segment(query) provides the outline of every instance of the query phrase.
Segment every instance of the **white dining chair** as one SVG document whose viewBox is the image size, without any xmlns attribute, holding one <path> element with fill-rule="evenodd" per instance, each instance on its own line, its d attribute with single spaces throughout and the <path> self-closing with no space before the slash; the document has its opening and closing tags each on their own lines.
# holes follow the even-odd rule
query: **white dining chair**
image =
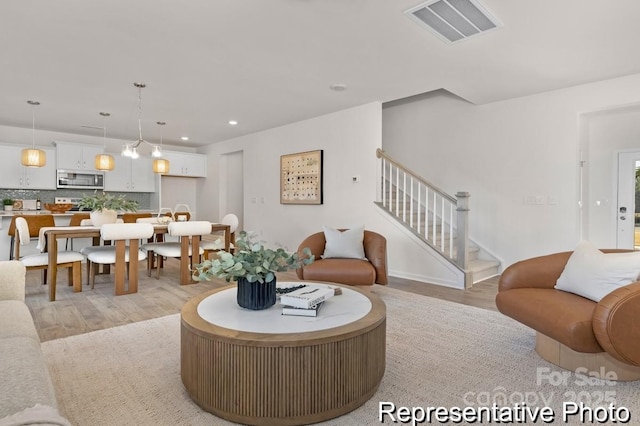
<svg viewBox="0 0 640 426">
<path fill-rule="evenodd" d="M 151 271 L 157 267 L 153 253 L 154 248 L 159 244 L 163 244 L 165 234 L 155 234 L 153 238 L 148 240 L 147 243 L 141 242 L 141 250 L 146 251 L 147 255 L 147 266 L 148 276 L 150 276 Z M 165 214 L 150 218 L 138 218 L 136 222 L 139 223 L 164 224 L 167 224 L 173 220 L 172 216 Z"/>
<path fill-rule="evenodd" d="M 55 220 L 53 215 L 42 214 L 40 215 L 13 216 L 8 229 L 8 234 L 10 237 L 10 247 L 9 260 L 16 258 L 16 250 L 20 247 L 19 243 L 15 243 L 17 239 L 17 232 L 15 222 L 18 217 L 24 217 L 28 224 L 30 239 L 38 239 L 40 229 L 44 227 L 51 227 L 55 226 Z"/>
<path fill-rule="evenodd" d="M 25 266 L 27 270 L 47 270 L 49 262 L 49 257 L 48 253 L 43 253 L 31 254 L 24 256 L 20 256 L 20 247 L 28 244 L 30 240 L 29 227 L 27 221 L 22 217 L 17 217 L 15 221 L 16 231 L 18 238 L 18 243 L 16 249 L 16 259 L 22 262 Z M 81 268 L 81 263 L 84 258 L 82 254 L 72 251 L 59 251 L 57 257 L 57 268 L 65 267 L 69 268 L 69 276 L 68 274 L 69 285 L 73 285 L 74 292 L 78 292 L 82 290 Z M 52 296 L 51 301 L 55 300 L 55 287 L 50 292 Z"/>
<path fill-rule="evenodd" d="M 81 248 L 80 252 L 85 258 L 92 252 L 101 250 L 102 245 L 91 245 Z M 90 268 L 91 262 L 87 261 L 86 264 L 87 280 L 87 284 L 91 283 L 90 282 L 91 272 Z M 93 226 L 93 223 L 90 218 L 88 219 L 81 219 L 80 226 Z M 116 219 L 116 223 L 124 223 L 123 219 L 120 218 Z"/>
<path fill-rule="evenodd" d="M 147 258 L 147 252 L 140 249 L 139 240 L 151 238 L 154 233 L 153 225 L 149 223 L 116 223 L 102 225 L 100 231 L 102 240 L 115 242 L 114 244 L 97 247 L 87 255 L 87 261 L 90 262 L 91 288 L 94 289 L 96 269 L 97 264 L 115 264 L 115 295 L 134 293 L 137 292 L 138 274 L 138 262 Z M 125 281 L 125 273 L 128 265 L 128 288 Z"/>
<path fill-rule="evenodd" d="M 186 221 L 184 222 L 170 222 L 168 225 L 168 233 L 172 236 L 179 237 L 180 241 L 176 242 L 152 243 L 152 246 L 144 245 L 142 249 L 148 249 L 153 251 L 156 258 L 156 278 L 159 279 L 160 271 L 162 267 L 164 258 L 181 258 L 183 250 L 188 253 L 190 260 L 189 265 L 193 264 L 193 260 L 194 256 L 193 252 L 195 247 L 197 247 L 197 263 L 200 263 L 200 256 L 205 252 L 200 246 L 201 240 L 201 236 L 211 234 L 211 222 L 207 221 Z M 188 277 L 181 277 L 181 283 L 184 284 Z M 148 267 L 148 274 L 150 277 L 151 271 Z M 192 281 L 189 276 L 188 282 Z"/>
<path fill-rule="evenodd" d="M 175 219 L 174 216 L 173 209 L 166 207 L 160 207 L 158 211 L 157 218 L 160 218 L 166 216 L 170 217 L 173 221 Z"/>
<path fill-rule="evenodd" d="M 176 221 L 190 221 L 193 215 L 192 214 L 188 205 L 189 204 L 185 204 L 179 203 L 180 204 L 176 204 L 173 210 L 173 216 Z"/>
<path fill-rule="evenodd" d="M 235 246 L 235 233 L 239 225 L 239 220 L 237 216 L 233 213 L 229 213 L 222 218 L 221 223 L 227 225 L 230 227 L 229 231 L 231 235 L 230 239 L 231 243 L 230 242 L 229 252 L 233 253 Z M 225 241 L 223 237 L 219 237 L 212 241 L 202 241 L 201 246 L 204 250 L 204 258 L 208 259 L 210 254 L 214 252 L 226 249 L 225 245 Z"/>
</svg>

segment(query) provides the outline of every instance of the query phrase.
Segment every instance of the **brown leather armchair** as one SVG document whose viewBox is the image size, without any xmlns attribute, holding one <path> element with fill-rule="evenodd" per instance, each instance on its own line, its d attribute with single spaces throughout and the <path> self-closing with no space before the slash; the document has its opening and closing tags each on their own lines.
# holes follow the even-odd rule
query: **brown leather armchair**
<svg viewBox="0 0 640 426">
<path fill-rule="evenodd" d="M 372 285 L 376 283 L 384 285 L 388 284 L 386 244 L 386 238 L 376 232 L 365 230 L 363 243 L 366 260 L 357 259 L 335 258 L 324 259 L 320 256 L 324 253 L 326 240 L 323 232 L 312 234 L 301 243 L 298 249 L 298 255 L 303 256 L 302 249 L 308 246 L 315 258 L 314 262 L 296 270 L 298 277 L 303 280 L 324 281 L 353 285 Z"/>
<path fill-rule="evenodd" d="M 574 371 L 578 368 L 586 368 L 590 371 L 600 372 L 601 367 L 608 372 L 615 372 L 618 380 L 640 380 L 640 328 L 637 324 L 640 316 L 640 282 L 631 283 L 608 294 L 599 303 L 571 293 L 553 289 L 572 253 L 564 252 L 534 258 L 515 263 L 506 269 L 500 277 L 496 304 L 500 312 L 536 330 L 536 350 L 542 358 L 561 367 Z M 625 250 L 601 250 L 605 253 L 620 252 Z"/>
</svg>

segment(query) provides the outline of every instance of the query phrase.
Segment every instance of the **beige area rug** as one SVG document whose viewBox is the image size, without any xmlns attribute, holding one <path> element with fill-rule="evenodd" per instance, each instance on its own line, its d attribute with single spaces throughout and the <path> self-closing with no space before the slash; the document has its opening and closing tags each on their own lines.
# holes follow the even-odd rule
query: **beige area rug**
<svg viewBox="0 0 640 426">
<path fill-rule="evenodd" d="M 590 406 L 605 405 L 609 400 L 631 411 L 631 424 L 640 424 L 640 382 L 610 384 L 566 372 L 542 360 L 534 351 L 534 335 L 531 330 L 497 313 L 377 286 L 373 289 L 387 304 L 387 365 L 385 375 L 377 392 L 368 402 L 351 413 L 324 423 L 328 425 L 378 425 L 379 401 L 391 402 L 400 407 L 458 407 L 496 404 L 500 407 L 512 407 L 523 400 L 530 406 L 550 406 L 554 411 L 556 424 L 562 424 L 562 402 L 567 401 L 583 402 Z M 179 314 L 47 342 L 42 344 L 56 388 L 61 409 L 75 426 L 118 425 L 226 425 L 230 423 L 203 411 L 191 401 L 181 382 L 179 370 Z M 572 415 L 569 423 L 579 424 L 579 418 Z M 385 424 L 392 423 L 387 416 Z"/>
</svg>

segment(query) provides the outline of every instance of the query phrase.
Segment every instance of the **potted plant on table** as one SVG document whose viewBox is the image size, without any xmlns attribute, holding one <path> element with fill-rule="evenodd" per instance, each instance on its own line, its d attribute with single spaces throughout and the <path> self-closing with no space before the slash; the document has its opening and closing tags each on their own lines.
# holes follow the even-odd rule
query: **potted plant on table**
<svg viewBox="0 0 640 426">
<path fill-rule="evenodd" d="M 308 247 L 303 249 L 304 256 L 300 257 L 297 253 L 289 253 L 282 248 L 272 249 L 265 246 L 263 242 L 257 242 L 245 231 L 241 231 L 237 239 L 233 254 L 223 250 L 218 252 L 218 258 L 211 260 L 207 260 L 195 266 L 193 277 L 196 281 L 210 280 L 213 276 L 224 279 L 228 282 L 235 280 L 238 286 L 237 301 L 240 306 L 255 310 L 267 308 L 275 304 L 276 296 L 276 277 L 274 273 L 298 268 L 310 264 L 314 261 L 314 256 Z"/>
<path fill-rule="evenodd" d="M 108 194 L 104 192 L 100 193 L 97 192 L 92 195 L 83 195 L 82 199 L 78 202 L 78 207 L 82 210 L 90 210 L 90 216 L 93 226 L 100 226 L 106 223 L 115 223 L 117 218 L 118 211 L 129 211 L 133 212 L 137 211 L 138 207 L 137 201 L 131 200 L 127 200 L 124 195 L 118 195 Z"/>
<path fill-rule="evenodd" d="M 14 200 L 9 198 L 5 198 L 1 201 L 3 202 L 4 210 L 7 211 L 11 211 L 13 210 L 13 206 Z"/>
</svg>

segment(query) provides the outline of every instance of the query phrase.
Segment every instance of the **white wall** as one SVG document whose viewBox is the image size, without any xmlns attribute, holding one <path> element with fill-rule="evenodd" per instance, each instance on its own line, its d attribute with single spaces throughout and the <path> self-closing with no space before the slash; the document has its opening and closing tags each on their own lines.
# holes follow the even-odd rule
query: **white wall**
<svg viewBox="0 0 640 426">
<path fill-rule="evenodd" d="M 206 181 L 199 188 L 202 200 L 198 203 L 203 213 L 215 218 L 222 214 L 217 208 L 224 201 L 224 194 L 220 193 L 221 179 L 218 173 L 225 154 L 242 150 L 244 162 L 243 169 L 244 195 L 244 229 L 262 234 L 261 238 L 271 243 L 284 245 L 290 250 L 296 249 L 303 238 L 312 233 L 320 231 L 322 226 L 347 227 L 363 223 L 367 225 L 374 209 L 376 168 L 375 151 L 381 144 L 381 106 L 378 102 L 366 105 L 211 145 L 206 153 L 209 155 L 209 172 Z M 279 167 L 281 155 L 319 149 L 324 149 L 324 205 L 282 205 L 279 198 L 280 180 Z M 359 184 L 350 183 L 353 175 L 362 176 Z"/>
<path fill-rule="evenodd" d="M 321 231 L 323 225 L 346 228 L 360 224 L 386 236 L 389 274 L 413 279 L 455 286 L 458 279 L 457 270 L 449 264 L 427 254 L 423 244 L 374 205 L 377 188 L 379 164 L 374 152 L 381 146 L 381 104 L 377 102 L 215 144 L 208 146 L 208 178 L 198 184 L 198 211 L 214 219 L 219 218 L 226 212 L 220 212 L 219 207 L 224 204 L 226 183 L 229 175 L 226 154 L 243 150 L 244 229 L 261 233 L 261 239 L 274 245 L 279 244 L 294 251 L 306 236 Z M 324 205 L 282 205 L 279 201 L 280 178 L 279 169 L 281 155 L 318 149 L 324 149 Z M 360 183 L 352 183 L 352 176 L 360 176 Z"/>
<path fill-rule="evenodd" d="M 640 98 L 640 74 L 541 94 L 477 106 L 444 92 L 440 92 L 386 105 L 383 111 L 383 148 L 387 153 L 450 194 L 460 191 L 470 191 L 471 220 L 470 237 L 503 259 L 504 266 L 525 258 L 573 248 L 580 237 L 579 208 L 579 155 L 589 143 L 591 132 L 603 131 L 584 123 L 597 111 L 615 110 L 625 105 L 637 103 Z M 612 151 L 617 148 L 599 136 L 590 154 L 604 155 L 599 151 Z M 590 171 L 593 176 L 611 173 L 611 169 L 601 170 L 594 164 Z M 540 200 L 543 204 L 526 204 L 527 197 Z M 598 245 L 608 245 L 608 241 L 594 241 Z"/>
<path fill-rule="evenodd" d="M 196 193 L 197 179 L 184 177 L 161 176 L 161 196 L 160 201 L 162 205 L 159 207 L 174 209 L 177 204 L 186 204 L 196 220 L 208 220 L 206 216 L 202 216 L 198 210 L 198 206 Z M 182 211 L 186 210 L 183 206 L 179 209 Z"/>
</svg>

